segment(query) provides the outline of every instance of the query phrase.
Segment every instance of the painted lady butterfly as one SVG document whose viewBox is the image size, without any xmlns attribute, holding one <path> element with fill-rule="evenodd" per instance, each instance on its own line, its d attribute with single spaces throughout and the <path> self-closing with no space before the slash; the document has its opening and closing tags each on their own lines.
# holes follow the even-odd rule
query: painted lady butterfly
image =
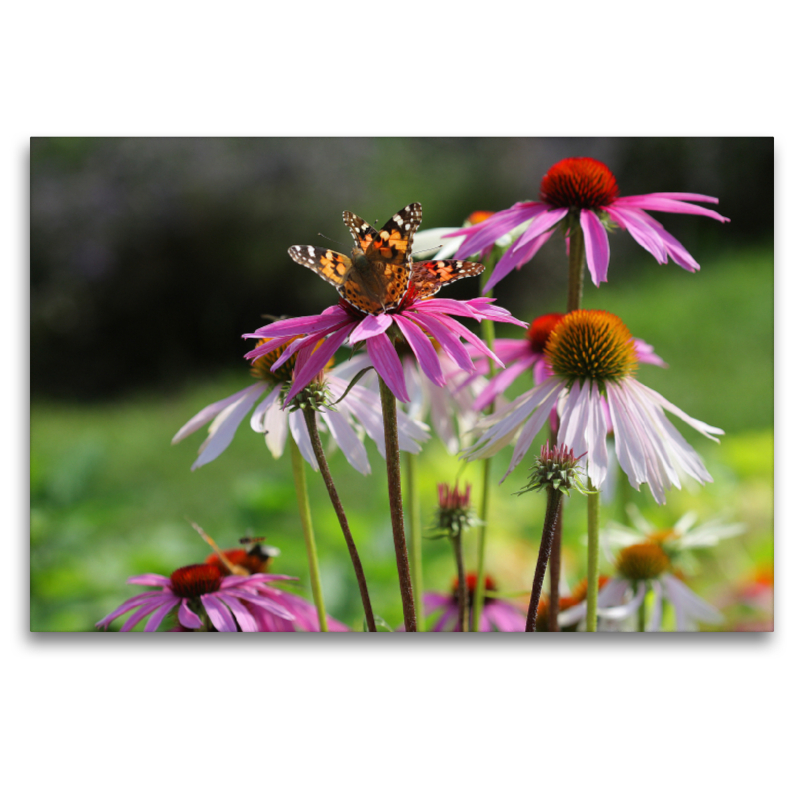
<svg viewBox="0 0 800 800">
<path fill-rule="evenodd" d="M 411 286 L 417 298 L 425 298 L 436 294 L 441 287 L 462 278 L 480 274 L 484 268 L 482 264 L 450 260 L 411 262 L 411 249 L 414 235 L 421 222 L 421 207 L 419 203 L 412 203 L 399 211 L 378 231 L 359 217 L 345 210 L 342 217 L 356 242 L 350 257 L 332 250 L 308 246 L 292 246 L 288 252 L 294 261 L 311 269 L 336 288 L 341 297 L 365 314 L 377 314 L 399 307 Z"/>
</svg>

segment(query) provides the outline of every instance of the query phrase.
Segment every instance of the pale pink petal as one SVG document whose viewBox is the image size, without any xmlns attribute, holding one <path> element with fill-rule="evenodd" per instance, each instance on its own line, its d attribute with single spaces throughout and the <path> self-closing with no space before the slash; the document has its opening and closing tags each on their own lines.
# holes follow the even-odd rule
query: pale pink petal
<svg viewBox="0 0 800 800">
<path fill-rule="evenodd" d="M 252 430 L 257 433 L 265 433 L 268 429 L 266 426 L 266 417 L 271 407 L 277 403 L 283 383 L 279 383 L 268 393 L 267 397 L 258 404 L 251 415 L 250 424 Z"/>
<path fill-rule="evenodd" d="M 654 347 L 643 340 L 637 339 L 633 339 L 637 358 L 640 363 L 652 364 L 666 369 L 668 366 L 654 351 Z"/>
<path fill-rule="evenodd" d="M 648 621 L 646 629 L 647 632 L 656 632 L 661 629 L 662 615 L 662 606 L 663 588 L 660 581 L 656 580 L 651 583 L 653 589 L 654 599 L 651 616 Z"/>
<path fill-rule="evenodd" d="M 234 404 L 248 393 L 258 384 L 254 384 L 224 399 L 211 404 L 199 412 L 186 423 L 175 435 L 172 440 L 172 445 L 180 441 L 203 426 L 218 415 L 222 411 L 229 406 Z"/>
<path fill-rule="evenodd" d="M 367 339 L 367 351 L 375 368 L 390 390 L 400 402 L 409 402 L 403 372 L 402 364 L 393 345 L 386 334 L 381 334 Z"/>
<path fill-rule="evenodd" d="M 344 415 L 337 410 L 329 409 L 324 413 L 330 432 L 348 461 L 356 470 L 365 475 L 370 474 L 371 470 L 367 455 L 366 448 L 346 419 Z"/>
<path fill-rule="evenodd" d="M 194 470 L 214 460 L 229 446 L 238 427 L 244 418 L 248 414 L 258 398 L 264 391 L 267 383 L 259 382 L 251 387 L 233 404 L 224 409 L 213 422 L 209 430 L 209 435 L 198 450 L 200 454 L 190 469 Z"/>
<path fill-rule="evenodd" d="M 582 209 L 580 213 L 580 224 L 584 234 L 587 265 L 594 284 L 599 287 L 601 282 L 606 282 L 610 253 L 607 232 L 595 213 L 589 210 Z"/>
<path fill-rule="evenodd" d="M 661 579 L 669 599 L 675 610 L 676 616 L 676 630 L 681 631 L 691 630 L 686 621 L 694 619 L 714 624 L 721 624 L 725 620 L 721 613 L 693 592 L 677 578 L 666 573 Z"/>
<path fill-rule="evenodd" d="M 317 461 L 313 449 L 304 416 L 301 412 L 293 412 L 288 415 L 288 423 L 291 434 L 298 447 L 302 456 L 315 472 L 318 470 Z"/>
</svg>

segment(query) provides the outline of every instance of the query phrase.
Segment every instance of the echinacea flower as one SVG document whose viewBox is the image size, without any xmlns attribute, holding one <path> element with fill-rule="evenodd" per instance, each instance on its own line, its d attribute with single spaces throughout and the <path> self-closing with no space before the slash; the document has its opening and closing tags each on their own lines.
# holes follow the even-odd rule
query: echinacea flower
<svg viewBox="0 0 800 800">
<path fill-rule="evenodd" d="M 577 620 L 573 621 L 566 617 L 562 617 L 562 613 L 583 603 L 584 607 L 583 615 L 585 615 L 585 604 L 588 588 L 588 580 L 584 577 L 571 592 L 565 592 L 559 595 L 559 628 L 561 632 L 573 632 L 577 630 Z M 536 624 L 536 632 L 546 632 L 550 630 L 550 618 L 549 613 L 550 597 L 544 593 L 539 600 Z M 599 575 L 598 585 L 601 590 L 610 579 L 608 575 Z M 564 619 L 568 623 L 564 625 Z"/>
<path fill-rule="evenodd" d="M 289 631 L 319 629 L 302 626 L 314 621 L 301 610 L 296 596 L 274 588 L 268 584 L 296 579 L 288 576 L 257 573 L 252 575 L 224 575 L 216 564 L 195 564 L 177 569 L 168 577 L 151 573 L 128 578 L 128 583 L 159 588 L 132 597 L 97 623 L 97 627 L 107 628 L 114 619 L 129 612 L 134 611 L 121 628 L 121 632 L 131 631 L 142 619 L 149 618 L 144 628 L 144 632 L 155 632 L 168 613 L 177 608 L 178 623 L 185 629 L 226 632 Z"/>
<path fill-rule="evenodd" d="M 310 383 L 322 367 L 348 339 L 352 347 L 364 340 L 370 362 L 398 400 L 405 403 L 410 402 L 402 364 L 393 341 L 387 333 L 391 327 L 404 338 L 426 376 L 436 385 L 443 386 L 446 379 L 436 350 L 431 341 L 432 336 L 461 370 L 471 372 L 476 369 L 461 338 L 502 367 L 502 363 L 479 338 L 453 316 L 468 317 L 478 321 L 486 319 L 525 326 L 506 310 L 492 305 L 493 299 L 483 297 L 465 301 L 432 297 L 419 299 L 412 284 L 399 307 L 373 314 L 364 314 L 344 301 L 328 308 L 318 315 L 276 321 L 243 338 L 272 337 L 247 354 L 246 358 L 257 359 L 284 346 L 286 350 L 275 360 L 272 370 L 277 370 L 296 353 L 308 350 L 307 359 L 302 367 L 296 370 L 292 387 L 286 398 L 286 403 Z"/>
<path fill-rule="evenodd" d="M 264 435 L 267 447 L 276 459 L 283 454 L 288 428 L 305 460 L 316 470 L 317 464 L 303 414 L 285 410 L 283 400 L 292 382 L 292 371 L 298 366 L 296 357 L 288 358 L 272 372 L 272 367 L 288 346 L 285 342 L 252 361 L 251 372 L 258 382 L 224 399 L 207 406 L 186 423 L 173 438 L 172 443 L 177 443 L 212 420 L 208 436 L 201 446 L 199 455 L 192 467 L 192 471 L 214 460 L 227 448 L 241 422 L 266 391 L 267 395 L 255 408 L 250 423 L 253 430 Z M 369 474 L 371 470 L 365 446 L 358 433 L 363 429 L 375 443 L 380 453 L 385 456 L 385 444 L 379 396 L 363 387 L 357 385 L 334 407 L 328 407 L 324 414 L 317 413 L 318 426 L 328 429 L 350 464 L 362 474 Z M 415 453 L 421 452 L 421 443 L 430 437 L 426 426 L 400 413 L 398 419 L 400 449 Z M 339 376 L 340 367 L 323 372 L 323 382 L 335 400 L 343 396 L 349 382 Z M 316 372 L 326 368 L 323 363 Z M 271 344 L 265 340 L 260 346 Z"/>
<path fill-rule="evenodd" d="M 495 596 L 496 586 L 491 576 L 486 576 L 484 604 L 481 614 L 479 632 L 523 632 L 525 628 L 525 615 L 519 608 Z M 441 611 L 441 615 L 430 630 L 434 632 L 453 631 L 460 631 L 458 597 L 458 578 L 453 580 L 453 589 L 450 594 L 426 593 L 423 598 L 425 615 Z M 471 571 L 466 577 L 468 593 L 469 614 L 471 618 L 478 575 Z"/>
<path fill-rule="evenodd" d="M 560 313 L 551 313 L 535 318 L 522 339 L 495 339 L 494 349 L 499 358 L 506 364 L 505 368 L 490 379 L 483 390 L 477 394 L 474 407 L 478 411 L 483 410 L 498 399 L 511 385 L 516 378 L 531 368 L 534 384 L 540 384 L 553 373 L 545 357 L 545 348 L 552 332 L 566 314 Z M 634 339 L 638 361 L 666 368 L 666 363 L 654 353 L 654 348 L 642 340 Z M 487 359 L 479 359 L 476 364 L 481 372 L 488 371 Z"/>
<path fill-rule="evenodd" d="M 580 310 L 567 314 L 552 331 L 545 349 L 545 360 L 554 374 L 515 400 L 506 408 L 478 423 L 484 434 L 466 453 L 467 460 L 494 455 L 518 435 L 510 466 L 501 481 L 520 463 L 553 409 L 557 409 L 561 422 L 556 443 L 570 447 L 577 453 L 586 453 L 588 475 L 595 488 L 602 488 L 609 464 L 606 439 L 609 427 L 605 417 L 602 400 L 606 399 L 619 462 L 634 489 L 646 482 L 658 504 L 666 502 L 665 490 L 673 486 L 681 488 L 681 472 L 702 483 L 713 481 L 701 460 L 665 416 L 667 410 L 712 440 L 723 431 L 691 418 L 656 392 L 640 383 L 633 377 L 639 362 L 637 349 L 628 329 L 618 317 L 606 311 Z"/>
<path fill-rule="evenodd" d="M 266 584 L 254 587 L 259 594 L 278 601 L 292 612 L 295 618 L 293 622 L 275 617 L 268 612 L 258 608 L 252 610 L 261 631 L 291 631 L 297 628 L 304 631 L 319 631 L 319 617 L 315 606 L 302 597 L 275 589 Z M 216 566 L 223 576 L 233 574 L 227 565 L 251 575 L 267 572 L 272 558 L 280 552 L 277 548 L 264 546 L 258 541 L 254 541 L 249 548 L 234 548 L 210 554 L 204 563 Z M 327 614 L 328 632 L 348 632 L 349 627 Z"/>
<path fill-rule="evenodd" d="M 598 597 L 598 617 L 619 620 L 632 617 L 644 603 L 648 588 L 653 590 L 654 600 L 645 630 L 650 632 L 659 631 L 662 627 L 662 600 L 669 602 L 674 609 L 676 630 L 682 632 L 696 629 L 696 622 L 719 624 L 723 621 L 722 615 L 712 606 L 689 589 L 683 581 L 675 574 L 672 559 L 660 542 L 654 539 L 647 539 L 619 550 L 616 560 L 616 575 L 605 586 Z"/>
<path fill-rule="evenodd" d="M 610 254 L 607 227 L 613 222 L 629 232 L 636 242 L 653 255 L 659 263 L 667 264 L 669 258 L 691 273 L 701 268 L 686 249 L 653 218 L 645 211 L 655 211 L 701 215 L 723 222 L 730 220 L 714 211 L 694 204 L 698 202 L 718 204 L 718 198 L 692 193 L 666 192 L 620 197 L 615 177 L 606 165 L 592 158 L 565 158 L 550 168 L 542 180 L 539 201 L 520 202 L 478 224 L 446 234 L 444 238 L 464 237 L 455 258 L 465 258 L 482 250 L 521 224 L 529 223 L 527 229 L 506 252 L 497 264 L 485 290 L 490 290 L 514 268 L 518 269 L 533 257 L 561 223 L 567 233 L 579 226 L 583 233 L 588 268 L 595 286 L 606 280 Z"/>
</svg>

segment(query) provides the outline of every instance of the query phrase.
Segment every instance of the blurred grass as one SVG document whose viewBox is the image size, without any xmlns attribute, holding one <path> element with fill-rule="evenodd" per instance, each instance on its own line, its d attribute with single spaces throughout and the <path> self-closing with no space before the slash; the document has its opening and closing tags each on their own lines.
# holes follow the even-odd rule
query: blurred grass
<svg viewBox="0 0 800 800">
<path fill-rule="evenodd" d="M 126 577 L 144 572 L 170 573 L 179 566 L 204 560 L 208 550 L 186 520 L 196 521 L 223 547 L 232 547 L 246 532 L 262 536 L 282 550 L 274 571 L 298 576 L 305 591 L 307 569 L 288 456 L 275 462 L 245 421 L 226 453 L 193 474 L 189 469 L 204 433 L 171 447 L 173 433 L 202 407 L 241 389 L 249 380 L 245 366 L 177 395 L 138 395 L 124 402 L 91 406 L 33 402 L 31 414 L 31 630 L 92 630 L 95 622 L 138 590 L 125 584 Z M 748 524 L 748 533 L 700 557 L 701 571 L 690 585 L 711 601 L 727 602 L 725 592 L 760 564 L 772 562 L 773 283 L 772 250 L 766 247 L 703 259 L 701 272 L 691 276 L 673 265 L 659 266 L 642 254 L 639 278 L 615 284 L 613 262 L 608 285 L 586 287 L 584 307 L 608 309 L 624 318 L 634 336 L 647 340 L 670 365 L 668 371 L 644 365 L 638 377 L 689 414 L 727 431 L 721 445 L 714 445 L 678 421 L 677 427 L 705 459 L 715 483 L 670 493 L 666 507 L 657 507 L 647 489 L 629 495 L 655 525 L 670 525 L 689 509 L 697 510 L 701 522 L 724 512 Z M 375 609 L 393 628 L 402 621 L 387 505 L 384 464 L 373 445 L 367 443 L 374 474 L 363 478 L 336 452 L 330 463 L 365 566 Z M 535 562 L 544 501 L 538 495 L 512 496 L 525 480 L 520 469 L 493 493 L 488 566 L 503 591 L 527 591 Z M 318 540 L 324 590 L 330 612 L 351 626 L 360 627 L 360 601 L 342 538 L 319 476 L 309 472 L 312 509 Z M 480 486 L 479 465 L 458 463 L 434 440 L 419 457 L 423 523 L 432 519 L 437 483 L 457 476 Z M 572 582 L 583 576 L 583 498 L 572 497 L 565 512 L 565 573 Z M 443 541 L 424 542 L 426 590 L 447 590 L 454 573 L 449 543 Z M 493 474 L 499 477 L 507 467 L 510 449 L 497 456 Z M 621 497 L 602 507 L 602 521 L 616 515 Z M 468 568 L 474 567 L 474 532 L 466 540 Z M 520 378 L 507 395 L 512 398 L 530 386 Z M 529 317 L 553 311 L 552 307 L 533 307 Z M 520 334 L 502 329 L 500 337 Z M 502 283 L 497 293 L 503 304 Z"/>
</svg>

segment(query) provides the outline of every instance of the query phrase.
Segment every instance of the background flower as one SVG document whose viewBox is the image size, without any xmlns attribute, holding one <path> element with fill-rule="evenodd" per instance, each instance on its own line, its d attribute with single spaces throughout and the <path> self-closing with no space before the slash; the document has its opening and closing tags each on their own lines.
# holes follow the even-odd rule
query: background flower
<svg viewBox="0 0 800 800">
<path fill-rule="evenodd" d="M 488 292 L 513 269 L 518 269 L 535 255 L 556 229 L 557 225 L 566 218 L 566 232 L 577 225 L 583 231 L 587 265 L 593 281 L 597 285 L 606 280 L 610 254 L 606 227 L 611 221 L 625 230 L 660 263 L 667 263 L 669 258 L 690 272 L 698 271 L 699 265 L 686 250 L 660 223 L 645 212 L 651 210 L 707 216 L 722 222 L 731 221 L 716 212 L 686 201 L 718 203 L 718 198 L 698 194 L 666 192 L 620 198 L 616 180 L 606 165 L 592 158 L 567 158 L 552 166 L 542 179 L 539 201 L 517 203 L 509 209 L 498 212 L 479 224 L 446 234 L 444 238 L 462 237 L 462 242 L 456 253 L 456 258 L 465 258 L 484 249 L 518 226 L 529 222 L 527 229 L 506 252 L 496 266 L 485 288 Z"/>
</svg>

